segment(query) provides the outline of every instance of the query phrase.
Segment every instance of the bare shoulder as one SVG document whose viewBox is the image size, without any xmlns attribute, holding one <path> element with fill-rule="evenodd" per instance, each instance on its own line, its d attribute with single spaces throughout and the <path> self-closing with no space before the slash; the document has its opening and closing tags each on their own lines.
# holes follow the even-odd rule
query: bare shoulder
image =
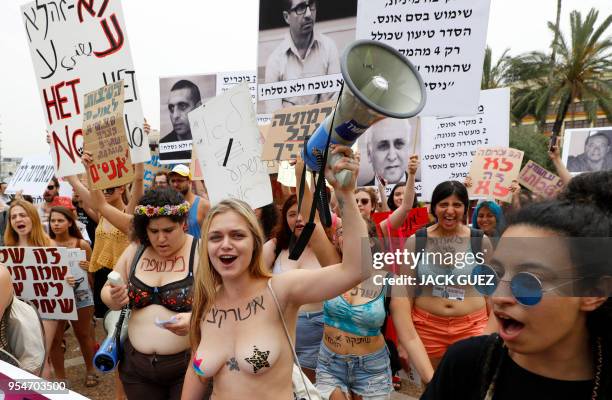
<svg viewBox="0 0 612 400">
<path fill-rule="evenodd" d="M 89 243 L 85 240 L 84 239 L 80 239 L 79 242 L 79 248 L 82 249 L 80 250 L 91 251 L 91 247 Z"/>
<path fill-rule="evenodd" d="M 2 264 L 0 264 L 0 306 L 4 305 L 5 299 L 9 299 L 12 295 L 12 290 L 11 277 L 10 273 L 6 267 Z"/>
</svg>

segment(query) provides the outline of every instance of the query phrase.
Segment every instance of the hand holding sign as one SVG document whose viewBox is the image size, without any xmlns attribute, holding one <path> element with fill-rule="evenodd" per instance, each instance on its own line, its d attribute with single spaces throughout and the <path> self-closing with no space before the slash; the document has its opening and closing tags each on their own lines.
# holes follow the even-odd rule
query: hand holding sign
<svg viewBox="0 0 612 400">
<path fill-rule="evenodd" d="M 477 150 L 471 165 L 469 175 L 473 182 L 473 186 L 469 188 L 468 192 L 472 198 L 493 198 L 506 202 L 510 202 L 512 197 L 509 189 L 510 183 L 518 177 L 523 156 L 523 152 L 512 148 L 496 147 L 494 148 L 480 148 Z"/>
</svg>

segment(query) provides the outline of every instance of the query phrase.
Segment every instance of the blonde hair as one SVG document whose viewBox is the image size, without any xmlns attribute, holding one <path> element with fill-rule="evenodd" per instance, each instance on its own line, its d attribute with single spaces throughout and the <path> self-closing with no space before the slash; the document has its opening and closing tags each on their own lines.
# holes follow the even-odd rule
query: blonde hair
<svg viewBox="0 0 612 400">
<path fill-rule="evenodd" d="M 264 236 L 259 223 L 254 212 L 247 203 L 236 199 L 227 199 L 222 201 L 208 211 L 207 215 L 202 228 L 202 245 L 199 261 L 199 267 L 195 275 L 194 286 L 194 300 L 190 325 L 190 338 L 192 350 L 196 349 L 201 339 L 200 323 L 210 311 L 215 303 L 217 294 L 223 283 L 222 277 L 211 264 L 207 247 L 209 230 L 213 219 L 218 215 L 233 211 L 243 218 L 253 238 L 253 250 L 251 262 L 247 271 L 255 278 L 268 278 L 272 276 L 264 264 L 263 255 Z"/>
<path fill-rule="evenodd" d="M 11 219 L 11 213 L 14 208 L 18 206 L 23 208 L 30 219 L 31 220 L 32 228 L 28 238 L 28 244 L 34 246 L 41 246 L 46 247 L 51 246 L 51 240 L 44 230 L 37 210 L 32 204 L 24 200 L 16 200 L 11 203 L 7 214 L 9 219 L 4 235 L 4 242 L 6 246 L 16 246 L 19 242 L 19 236 L 12 226 Z"/>
</svg>

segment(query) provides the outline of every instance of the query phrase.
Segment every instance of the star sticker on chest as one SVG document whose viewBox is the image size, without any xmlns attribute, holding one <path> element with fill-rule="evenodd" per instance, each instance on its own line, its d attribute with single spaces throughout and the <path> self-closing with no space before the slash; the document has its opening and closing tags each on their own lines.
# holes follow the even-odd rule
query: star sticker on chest
<svg viewBox="0 0 612 400">
<path fill-rule="evenodd" d="M 262 352 L 254 345 L 254 351 L 253 356 L 244 359 L 253 366 L 254 373 L 257 373 L 261 369 L 265 367 L 271 367 L 267 360 L 270 353 L 270 351 L 266 351 Z"/>
</svg>

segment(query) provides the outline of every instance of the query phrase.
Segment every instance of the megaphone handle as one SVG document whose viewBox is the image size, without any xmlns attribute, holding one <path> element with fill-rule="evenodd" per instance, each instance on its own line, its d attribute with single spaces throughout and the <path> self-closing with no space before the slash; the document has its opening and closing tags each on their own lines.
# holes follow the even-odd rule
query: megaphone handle
<svg viewBox="0 0 612 400">
<path fill-rule="evenodd" d="M 350 183 L 352 172 L 349 170 L 344 170 L 344 169 L 339 172 L 335 174 L 336 179 L 342 187 L 346 187 Z M 330 166 L 335 165 L 343 156 L 337 153 L 335 154 L 329 154 L 329 161 Z"/>
</svg>

